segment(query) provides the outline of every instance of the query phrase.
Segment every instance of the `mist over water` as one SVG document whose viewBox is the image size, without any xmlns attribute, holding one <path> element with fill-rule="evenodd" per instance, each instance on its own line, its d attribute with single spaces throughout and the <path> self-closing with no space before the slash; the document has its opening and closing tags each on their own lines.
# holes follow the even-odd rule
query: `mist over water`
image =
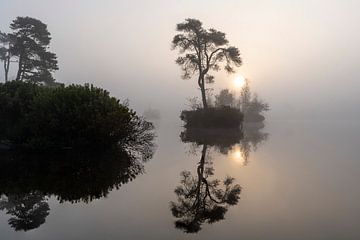
<svg viewBox="0 0 360 240">
<path fill-rule="evenodd" d="M 55 155 L 2 154 L 0 141 L 0 228 L 0 239 L 207 239 L 274 239 L 317 240 L 360 239 L 359 183 L 360 169 L 359 153 L 360 129 L 360 74 L 359 69 L 360 53 L 360 2 L 355 0 L 273 1 L 255 0 L 199 1 L 183 0 L 123 1 L 69 0 L 56 1 L 40 0 L 0 0 L 0 31 L 9 31 L 9 23 L 18 16 L 34 17 L 46 23 L 52 38 L 50 50 L 57 54 L 60 69 L 54 74 L 57 81 L 66 85 L 90 83 L 107 90 L 113 96 L 123 101 L 129 100 L 129 106 L 154 124 L 155 140 L 148 143 L 151 148 L 145 153 L 146 161 L 135 154 L 117 149 L 108 152 Z M 175 63 L 178 53 L 171 50 L 171 41 L 176 33 L 176 25 L 188 18 L 199 18 L 205 28 L 214 28 L 224 32 L 230 44 L 239 48 L 243 64 L 233 75 L 220 71 L 215 73 L 215 83 L 207 85 L 215 95 L 227 87 L 237 100 L 241 93 L 237 77 L 249 79 L 251 91 L 271 106 L 262 124 L 245 123 L 238 129 L 207 131 L 186 129 L 180 117 L 181 111 L 191 109 L 189 98 L 201 96 L 196 77 L 186 80 L 181 79 L 181 69 Z M 8 77 L 15 78 L 17 64 L 13 64 Z M 0 71 L 0 82 L 5 82 L 2 65 Z M 73 161 L 62 162 L 65 158 Z"/>
</svg>

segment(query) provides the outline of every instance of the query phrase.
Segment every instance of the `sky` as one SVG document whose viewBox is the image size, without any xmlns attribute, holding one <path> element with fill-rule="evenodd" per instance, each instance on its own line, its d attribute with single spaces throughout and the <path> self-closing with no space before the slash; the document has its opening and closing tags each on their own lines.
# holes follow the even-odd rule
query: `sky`
<svg viewBox="0 0 360 240">
<path fill-rule="evenodd" d="M 174 63 L 177 53 L 171 50 L 171 39 L 176 34 L 175 26 L 187 18 L 196 18 L 202 21 L 206 28 L 213 28 L 225 32 L 230 44 L 239 47 L 244 64 L 236 71 L 251 81 L 251 89 L 270 104 L 271 110 L 268 115 L 272 120 L 329 119 L 360 119 L 359 69 L 360 55 L 360 13 L 360 1 L 344 0 L 267 0 L 205 0 L 192 1 L 188 0 L 61 0 L 0 0 L 0 30 L 6 32 L 11 21 L 18 16 L 29 16 L 39 19 L 47 24 L 52 37 L 51 50 L 57 54 L 60 69 L 55 76 L 57 81 L 67 83 L 91 83 L 109 90 L 112 95 L 122 99 L 128 98 L 132 107 L 141 112 L 150 107 L 160 110 L 163 116 L 178 116 L 179 112 L 187 105 L 187 98 L 200 95 L 195 79 L 182 80 L 180 68 Z M 221 72 L 216 74 L 215 83 L 211 86 L 216 94 L 221 88 L 233 88 L 233 80 L 235 76 Z M 4 81 L 2 68 L 0 74 L 0 81 Z"/>
</svg>

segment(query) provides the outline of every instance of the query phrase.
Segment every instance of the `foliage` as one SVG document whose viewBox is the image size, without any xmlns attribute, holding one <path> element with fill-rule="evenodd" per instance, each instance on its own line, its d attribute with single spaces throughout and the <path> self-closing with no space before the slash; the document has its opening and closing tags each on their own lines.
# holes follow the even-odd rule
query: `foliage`
<svg viewBox="0 0 360 240">
<path fill-rule="evenodd" d="M 249 103 L 247 107 L 247 113 L 259 113 L 259 114 L 265 111 L 270 111 L 269 104 L 260 99 L 259 99 L 257 95 L 254 95 L 254 96 L 250 102 Z"/>
<path fill-rule="evenodd" d="M 54 83 L 55 80 L 52 75 L 53 71 L 58 70 L 58 64 L 56 55 L 48 50 L 51 38 L 46 24 L 37 19 L 29 17 L 18 17 L 9 25 L 12 32 L 7 34 L 1 32 L 0 41 L 1 46 L 0 51 L 0 60 L 4 61 L 5 79 L 7 82 L 8 78 L 8 72 L 11 58 L 16 58 L 18 64 L 18 68 L 16 76 L 16 80 L 23 80 L 46 84 L 50 85 Z"/>
<path fill-rule="evenodd" d="M 196 110 L 201 108 L 201 103 L 198 97 L 194 97 L 186 99 L 188 100 L 188 108 L 189 106 L 191 110 Z"/>
<path fill-rule="evenodd" d="M 240 108 L 244 114 L 244 121 L 251 122 L 261 122 L 265 120 L 265 118 L 262 114 L 263 112 L 271 110 L 270 109 L 269 104 L 262 100 L 258 98 L 257 93 L 253 94 L 250 89 L 250 85 L 248 80 L 246 80 L 245 85 L 242 87 L 240 95 Z"/>
<path fill-rule="evenodd" d="M 240 106 L 241 110 L 245 113 L 247 109 L 248 105 L 251 100 L 252 93 L 251 93 L 249 80 L 247 79 L 246 78 L 245 83 L 241 90 L 240 97 Z"/>
<path fill-rule="evenodd" d="M 235 98 L 233 94 L 227 89 L 222 89 L 219 94 L 215 96 L 216 100 L 215 103 L 215 107 L 225 107 L 223 106 L 231 107 L 235 106 Z"/>
<path fill-rule="evenodd" d="M 224 63 L 224 69 L 230 73 L 234 72 L 234 67 L 240 66 L 242 62 L 238 48 L 229 45 L 224 33 L 212 28 L 206 29 L 202 26 L 202 22 L 196 19 L 189 19 L 191 18 L 185 20 L 185 22 L 177 24 L 176 30 L 180 33 L 175 35 L 172 41 L 173 49 L 179 49 L 180 56 L 176 59 L 176 63 L 181 66 L 183 73 L 182 77 L 185 79 L 191 78 L 195 73 L 198 77 L 198 85 L 200 88 L 202 96 L 203 107 L 208 108 L 205 83 L 211 83 L 214 81 L 214 77 L 208 73 L 212 70 L 216 72 L 220 70 L 222 63 Z"/>
<path fill-rule="evenodd" d="M 220 108 L 213 108 L 192 110 L 190 111 L 186 110 L 182 111 L 180 117 L 185 123 L 185 127 L 190 128 L 238 128 L 241 126 L 243 119 L 243 114 L 238 109 L 234 108 L 226 107 Z"/>
<path fill-rule="evenodd" d="M 55 148 L 88 148 L 92 147 L 103 148 L 118 144 L 131 148 L 142 148 L 148 145 L 154 137 L 152 124 L 144 120 L 127 106 L 120 103 L 118 99 L 111 97 L 106 90 L 87 85 L 83 86 L 78 85 L 62 86 L 50 88 L 20 81 L 12 81 L 0 85 L 0 140 L 9 142 L 15 146 L 41 150 Z"/>
</svg>

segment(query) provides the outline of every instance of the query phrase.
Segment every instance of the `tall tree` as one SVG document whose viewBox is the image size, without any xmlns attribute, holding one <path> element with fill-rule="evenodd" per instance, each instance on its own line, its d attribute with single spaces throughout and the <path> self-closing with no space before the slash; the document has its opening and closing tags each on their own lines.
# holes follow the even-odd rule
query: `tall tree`
<svg viewBox="0 0 360 240">
<path fill-rule="evenodd" d="M 18 70 L 16 76 L 16 80 L 25 80 L 50 84 L 55 81 L 51 73 L 58 69 L 57 60 L 56 55 L 48 51 L 51 38 L 46 24 L 37 19 L 28 17 L 18 17 L 9 25 L 13 32 L 9 34 L 15 41 L 11 49 L 10 49 L 13 55 L 17 56 L 18 60 Z"/>
<path fill-rule="evenodd" d="M 203 106 L 206 110 L 208 107 L 206 96 L 206 89 L 205 84 L 214 82 L 214 77 L 208 73 L 210 70 L 219 71 L 222 63 L 224 63 L 224 69 L 230 73 L 234 72 L 234 66 L 239 67 L 242 62 L 238 48 L 229 45 L 224 33 L 212 28 L 208 29 L 204 29 L 200 20 L 190 18 L 185 20 L 185 22 L 177 24 L 176 31 L 181 32 L 173 37 L 172 44 L 173 49 L 178 49 L 180 56 L 176 59 L 176 63 L 182 67 L 183 73 L 182 77 L 185 79 L 190 79 L 195 73 L 198 77 L 198 85 L 201 91 Z"/>
<path fill-rule="evenodd" d="M 246 112 L 248 107 L 251 100 L 251 96 L 252 96 L 250 88 L 249 80 L 247 79 L 246 78 L 245 83 L 241 90 L 240 94 L 240 98 L 239 102 L 240 106 L 239 106 L 242 112 L 244 113 Z"/>
</svg>

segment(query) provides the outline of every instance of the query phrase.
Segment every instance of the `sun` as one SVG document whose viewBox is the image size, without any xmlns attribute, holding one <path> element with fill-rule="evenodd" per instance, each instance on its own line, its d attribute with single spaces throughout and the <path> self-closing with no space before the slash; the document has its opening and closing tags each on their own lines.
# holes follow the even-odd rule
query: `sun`
<svg viewBox="0 0 360 240">
<path fill-rule="evenodd" d="M 234 87 L 237 88 L 242 88 L 244 85 L 246 81 L 244 77 L 243 76 L 239 74 L 240 75 L 235 76 L 234 81 Z"/>
</svg>

